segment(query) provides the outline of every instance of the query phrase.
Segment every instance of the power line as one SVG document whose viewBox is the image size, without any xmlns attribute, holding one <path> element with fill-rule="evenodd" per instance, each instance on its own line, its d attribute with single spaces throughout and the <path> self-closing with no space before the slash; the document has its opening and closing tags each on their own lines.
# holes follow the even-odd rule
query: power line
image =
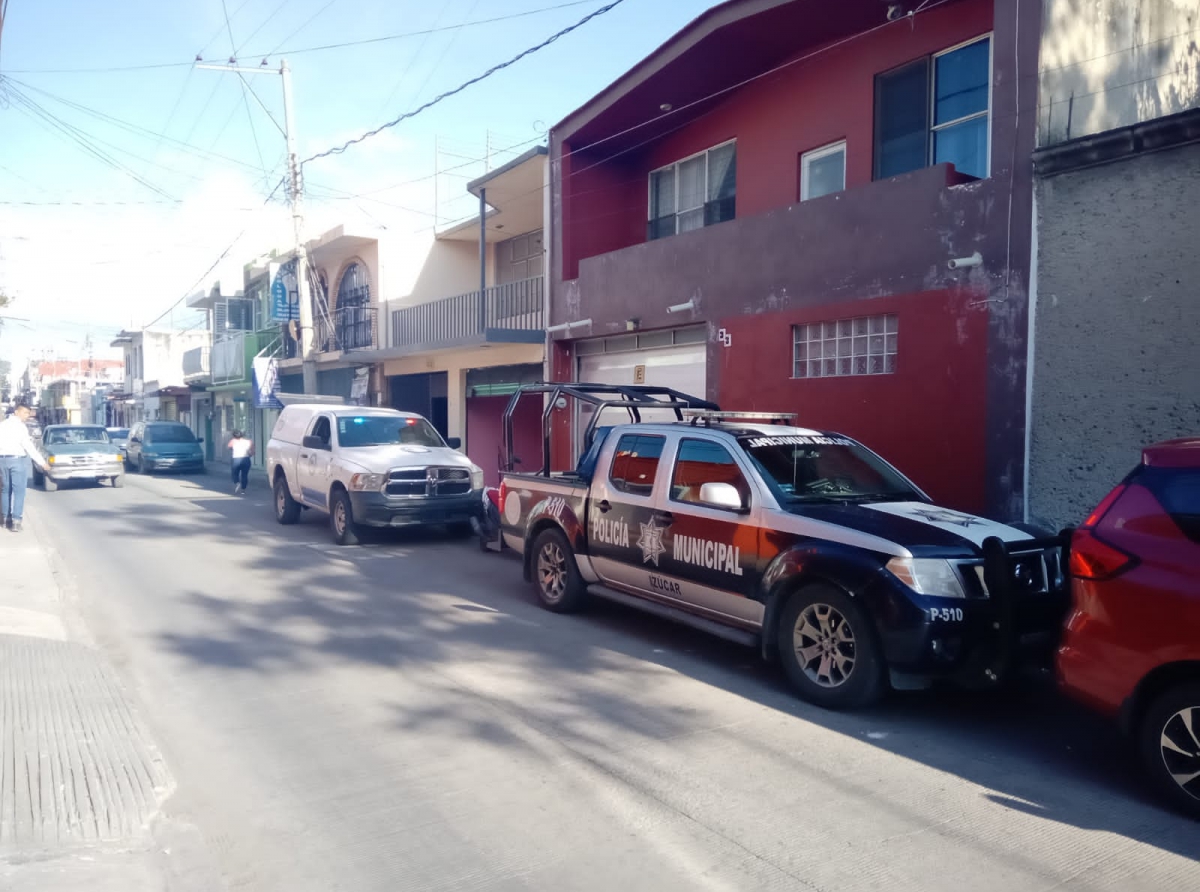
<svg viewBox="0 0 1200 892">
<path fill-rule="evenodd" d="M 301 162 L 302 165 L 319 158 L 343 153 L 350 147 L 400 123 L 455 95 L 553 43 L 562 37 L 576 30 L 593 19 L 610 11 L 620 5 L 625 0 L 614 0 L 588 14 L 577 22 L 555 33 L 540 43 L 528 48 L 506 61 L 493 66 L 481 74 L 464 82 L 458 86 L 442 93 L 415 109 L 355 138 L 350 139 L 341 145 L 313 155 Z"/>
<path fill-rule="evenodd" d="M 247 95 L 247 85 L 244 77 L 238 71 L 238 76 L 241 83 L 242 102 L 245 109 L 253 142 L 265 183 L 268 176 L 257 136 L 256 130 Z M 231 60 L 236 57 L 237 49 L 231 26 L 226 0 L 221 0 L 230 46 Z"/>
<path fill-rule="evenodd" d="M 327 2 L 295 29 L 277 45 L 271 52 L 264 54 L 264 58 L 268 56 L 272 56 L 279 52 L 280 47 L 297 34 L 303 30 L 314 20 L 322 14 L 338 0 L 327 0 Z M 258 54 L 248 54 L 251 55 L 260 55 Z"/>
</svg>

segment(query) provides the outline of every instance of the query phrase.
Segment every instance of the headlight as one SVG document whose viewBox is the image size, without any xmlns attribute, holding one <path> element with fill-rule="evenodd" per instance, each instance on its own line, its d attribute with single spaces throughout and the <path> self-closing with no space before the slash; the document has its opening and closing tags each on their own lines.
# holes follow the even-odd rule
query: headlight
<svg viewBox="0 0 1200 892">
<path fill-rule="evenodd" d="M 478 490 L 484 488 L 484 471 L 479 467 L 473 464 L 471 466 L 471 484 L 473 490 Z"/>
<path fill-rule="evenodd" d="M 925 595 L 952 598 L 965 598 L 966 594 L 959 576 L 954 566 L 948 560 L 928 558 L 897 558 L 890 559 L 887 565 L 887 569 L 912 589 Z"/>
<path fill-rule="evenodd" d="M 47 462 L 52 465 L 55 464 L 56 458 L 54 455 L 49 455 L 47 458 Z"/>
<path fill-rule="evenodd" d="M 353 491 L 373 491 L 382 490 L 384 483 L 384 475 L 373 473 L 358 473 L 351 476 L 348 483 L 348 488 Z"/>
</svg>

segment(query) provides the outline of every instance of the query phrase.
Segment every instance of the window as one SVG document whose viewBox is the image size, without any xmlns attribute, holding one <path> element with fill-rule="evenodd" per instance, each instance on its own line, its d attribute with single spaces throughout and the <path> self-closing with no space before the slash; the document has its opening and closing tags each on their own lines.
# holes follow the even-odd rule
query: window
<svg viewBox="0 0 1200 892">
<path fill-rule="evenodd" d="M 895 372 L 898 340 L 898 317 L 892 314 L 795 325 L 793 329 L 794 350 L 793 361 L 793 378 L 809 378 L 861 375 L 890 374 Z"/>
<path fill-rule="evenodd" d="M 672 479 L 671 498 L 676 501 L 700 504 L 700 489 L 706 483 L 726 483 L 734 486 L 738 491 L 744 505 L 748 504 L 750 489 L 740 469 L 727 449 L 715 442 L 695 439 L 683 439 L 680 445 Z"/>
<path fill-rule="evenodd" d="M 959 172 L 980 178 L 987 177 L 989 169 L 989 139 L 991 48 L 990 38 L 984 38 L 876 76 L 874 175 L 876 179 L 887 178 L 939 163 L 951 162 Z"/>
<path fill-rule="evenodd" d="M 496 275 L 498 284 L 504 284 L 542 276 L 543 266 L 543 231 L 537 230 L 496 244 Z"/>
<path fill-rule="evenodd" d="M 627 434 L 621 437 L 617 445 L 610 473 L 610 481 L 616 489 L 633 495 L 648 496 L 652 493 L 657 470 L 664 443 L 664 437 Z"/>
<path fill-rule="evenodd" d="M 324 416 L 319 416 L 314 422 L 311 431 L 310 436 L 317 437 L 322 443 L 321 449 L 331 449 L 331 425 L 328 417 Z"/>
<path fill-rule="evenodd" d="M 846 154 L 846 144 L 844 140 L 821 148 L 806 152 L 801 156 L 800 201 L 812 199 L 844 190 L 845 186 Z"/>
<path fill-rule="evenodd" d="M 729 142 L 683 160 L 675 164 L 652 172 L 650 178 L 648 239 L 652 240 L 734 219 L 736 207 L 736 143 Z"/>
</svg>

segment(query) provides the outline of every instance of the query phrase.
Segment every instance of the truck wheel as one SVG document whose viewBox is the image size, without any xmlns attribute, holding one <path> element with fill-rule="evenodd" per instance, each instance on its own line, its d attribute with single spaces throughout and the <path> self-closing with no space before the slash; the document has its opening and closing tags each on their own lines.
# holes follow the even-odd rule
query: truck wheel
<svg viewBox="0 0 1200 892">
<path fill-rule="evenodd" d="M 300 515 L 301 505 L 292 497 L 285 477 L 281 474 L 276 477 L 273 489 L 276 519 L 279 524 L 288 525 L 296 523 Z"/>
<path fill-rule="evenodd" d="M 546 608 L 554 612 L 565 613 L 575 612 L 582 607 L 586 599 L 586 589 L 578 569 L 572 549 L 565 535 L 559 529 L 549 528 L 540 533 L 534 542 L 532 556 L 534 580 L 540 602 Z"/>
<path fill-rule="evenodd" d="M 832 709 L 862 707 L 878 700 L 885 690 L 884 666 L 870 621 L 858 603 L 836 587 L 824 583 L 804 586 L 795 593 L 784 607 L 779 625 L 778 652 L 788 678 L 802 697 L 818 705 Z"/>
<path fill-rule="evenodd" d="M 347 491 L 338 488 L 332 494 L 330 510 L 330 521 L 335 543 L 344 546 L 355 545 L 359 543 L 359 535 L 357 526 L 353 519 L 352 507 Z"/>
<path fill-rule="evenodd" d="M 54 492 L 58 489 L 58 485 L 52 478 L 44 474 L 42 476 L 42 484 L 45 492 Z"/>
<path fill-rule="evenodd" d="M 1194 818 L 1200 818 L 1200 681 L 1174 686 L 1158 696 L 1144 712 L 1138 731 L 1140 753 L 1151 780 L 1161 793 L 1179 809 Z"/>
</svg>

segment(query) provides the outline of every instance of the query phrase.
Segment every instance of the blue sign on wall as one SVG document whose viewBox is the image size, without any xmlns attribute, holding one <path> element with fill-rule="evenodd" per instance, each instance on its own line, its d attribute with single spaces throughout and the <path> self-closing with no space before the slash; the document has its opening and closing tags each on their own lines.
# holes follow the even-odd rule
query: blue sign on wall
<svg viewBox="0 0 1200 892">
<path fill-rule="evenodd" d="M 281 268 L 276 274 L 271 286 L 270 314 L 271 320 L 283 322 L 299 318 L 298 307 L 298 300 L 293 301 Z"/>
</svg>

